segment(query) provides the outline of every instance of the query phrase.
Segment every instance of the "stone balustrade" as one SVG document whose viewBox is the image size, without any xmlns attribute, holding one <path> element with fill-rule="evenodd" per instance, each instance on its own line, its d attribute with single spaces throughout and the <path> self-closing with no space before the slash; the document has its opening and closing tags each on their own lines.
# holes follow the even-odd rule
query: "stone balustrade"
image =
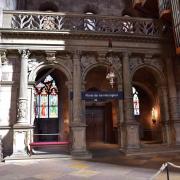
<svg viewBox="0 0 180 180">
<path fill-rule="evenodd" d="M 60 31 L 64 32 L 97 33 L 103 33 L 110 34 L 112 33 L 118 35 L 142 36 L 155 37 L 160 37 L 162 34 L 162 28 L 161 24 L 158 20 L 143 18 L 118 17 L 116 16 L 106 16 L 92 15 L 80 14 L 58 13 L 45 12 L 25 11 L 3 11 L 3 20 L 2 29 L 12 29 L 24 31 L 28 30 L 39 31 L 55 31 L 59 32 Z"/>
</svg>

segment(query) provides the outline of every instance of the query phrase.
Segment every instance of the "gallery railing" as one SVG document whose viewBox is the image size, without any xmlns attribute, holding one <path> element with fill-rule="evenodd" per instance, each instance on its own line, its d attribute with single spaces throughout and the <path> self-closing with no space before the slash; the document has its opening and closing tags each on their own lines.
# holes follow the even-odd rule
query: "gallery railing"
<svg viewBox="0 0 180 180">
<path fill-rule="evenodd" d="M 160 37 L 162 30 L 162 26 L 158 20 L 143 18 L 131 18 L 127 17 L 107 16 L 91 15 L 79 14 L 57 13 L 51 13 L 49 12 L 45 13 L 41 12 L 15 11 L 3 11 L 3 19 L 2 28 L 8 29 L 23 30 L 47 31 L 66 31 L 71 32 L 104 33 L 122 34 L 127 35 L 149 36 Z"/>
</svg>

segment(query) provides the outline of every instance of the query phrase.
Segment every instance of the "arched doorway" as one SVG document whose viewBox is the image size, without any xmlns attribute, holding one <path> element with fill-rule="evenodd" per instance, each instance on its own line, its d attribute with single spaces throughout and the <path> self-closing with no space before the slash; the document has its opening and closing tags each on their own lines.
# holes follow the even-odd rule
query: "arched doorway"
<svg viewBox="0 0 180 180">
<path fill-rule="evenodd" d="M 134 104 L 134 113 L 135 117 L 139 123 L 140 126 L 139 131 L 140 139 L 142 143 L 149 144 L 154 144 L 161 143 L 163 142 L 162 129 L 162 122 L 160 110 L 160 103 L 161 99 L 159 97 L 159 92 L 158 87 L 160 87 L 159 77 L 157 76 L 158 72 L 155 76 L 152 69 L 144 67 L 139 69 L 134 73 L 133 80 L 133 99 L 135 95 L 138 97 L 139 103 L 139 113 L 136 113 Z M 136 103 L 134 98 L 133 100 L 135 104 Z"/>
<path fill-rule="evenodd" d="M 98 66 L 91 68 L 87 73 L 85 79 L 86 84 L 85 85 L 85 94 L 86 92 L 88 98 L 85 101 L 86 111 L 85 109 L 86 119 L 86 123 L 87 127 L 86 132 L 86 137 L 87 145 L 90 147 L 93 143 L 110 144 L 116 144 L 118 143 L 117 136 L 118 112 L 118 99 L 116 98 L 112 98 L 109 96 L 111 92 L 112 93 L 117 92 L 117 84 L 115 84 L 113 88 L 111 86 L 106 78 L 107 74 L 107 67 L 103 66 Z"/>
<path fill-rule="evenodd" d="M 52 67 L 50 68 L 46 68 L 46 67 L 38 71 L 35 81 L 36 83 L 34 88 L 35 94 L 35 101 L 34 107 L 35 111 L 34 130 L 34 141 L 38 142 L 39 141 L 58 141 L 66 139 L 68 139 L 69 133 L 69 120 L 68 97 L 68 90 L 65 84 L 67 80 L 66 76 L 59 70 Z"/>
</svg>

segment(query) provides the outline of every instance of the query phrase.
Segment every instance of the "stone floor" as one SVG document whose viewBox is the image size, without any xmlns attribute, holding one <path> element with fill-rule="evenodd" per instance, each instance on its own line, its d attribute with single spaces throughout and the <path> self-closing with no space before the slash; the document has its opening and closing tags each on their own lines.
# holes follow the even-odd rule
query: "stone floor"
<svg viewBox="0 0 180 180">
<path fill-rule="evenodd" d="M 164 162 L 171 162 L 177 165 L 180 165 L 180 152 L 172 152 L 160 154 L 151 154 L 135 155 L 125 156 L 119 152 L 117 147 L 114 145 L 109 145 L 99 146 L 95 145 L 88 148 L 93 155 L 93 159 L 84 161 L 82 160 L 74 160 L 66 155 L 59 156 L 54 154 L 54 156 L 44 155 L 44 157 L 50 157 L 47 159 L 39 159 L 38 157 L 43 158 L 43 155 L 35 155 L 28 159 L 24 160 L 15 160 L 7 161 L 4 163 L 0 163 L 0 180 L 57 180 L 61 179 L 66 180 L 70 179 L 72 180 L 87 179 L 120 180 L 147 180 L 151 178 L 159 169 Z M 170 180 L 180 180 L 180 169 L 170 168 Z M 166 171 L 157 177 L 156 180 L 166 180 Z"/>
</svg>

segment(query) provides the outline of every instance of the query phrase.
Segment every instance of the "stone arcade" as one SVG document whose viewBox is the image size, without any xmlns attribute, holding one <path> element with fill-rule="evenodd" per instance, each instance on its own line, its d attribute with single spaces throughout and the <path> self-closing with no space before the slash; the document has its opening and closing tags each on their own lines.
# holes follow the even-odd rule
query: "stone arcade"
<svg viewBox="0 0 180 180">
<path fill-rule="evenodd" d="M 68 0 L 45 1 L 41 0 L 5 0 L 1 2 L 0 17 L 0 135 L 2 142 L 0 149 L 5 157 L 26 156 L 28 152 L 30 142 L 37 141 L 57 141 L 61 139 L 70 141 L 71 145 L 70 155 L 75 158 L 91 158 L 92 154 L 90 149 L 92 142 L 98 142 L 110 144 L 117 144 L 119 150 L 125 153 L 139 152 L 143 149 L 145 144 L 157 144 L 157 148 L 165 147 L 170 148 L 173 144 L 176 149 L 180 143 L 180 97 L 180 62 L 171 37 L 171 28 L 165 30 L 161 19 L 142 18 L 138 11 L 134 9 L 131 2 L 120 0 L 90 2 L 80 0 L 76 1 Z M 112 68 L 115 75 L 113 88 L 106 76 L 110 65 L 108 57 L 112 58 Z M 61 133 L 61 137 L 55 136 Z"/>
</svg>

